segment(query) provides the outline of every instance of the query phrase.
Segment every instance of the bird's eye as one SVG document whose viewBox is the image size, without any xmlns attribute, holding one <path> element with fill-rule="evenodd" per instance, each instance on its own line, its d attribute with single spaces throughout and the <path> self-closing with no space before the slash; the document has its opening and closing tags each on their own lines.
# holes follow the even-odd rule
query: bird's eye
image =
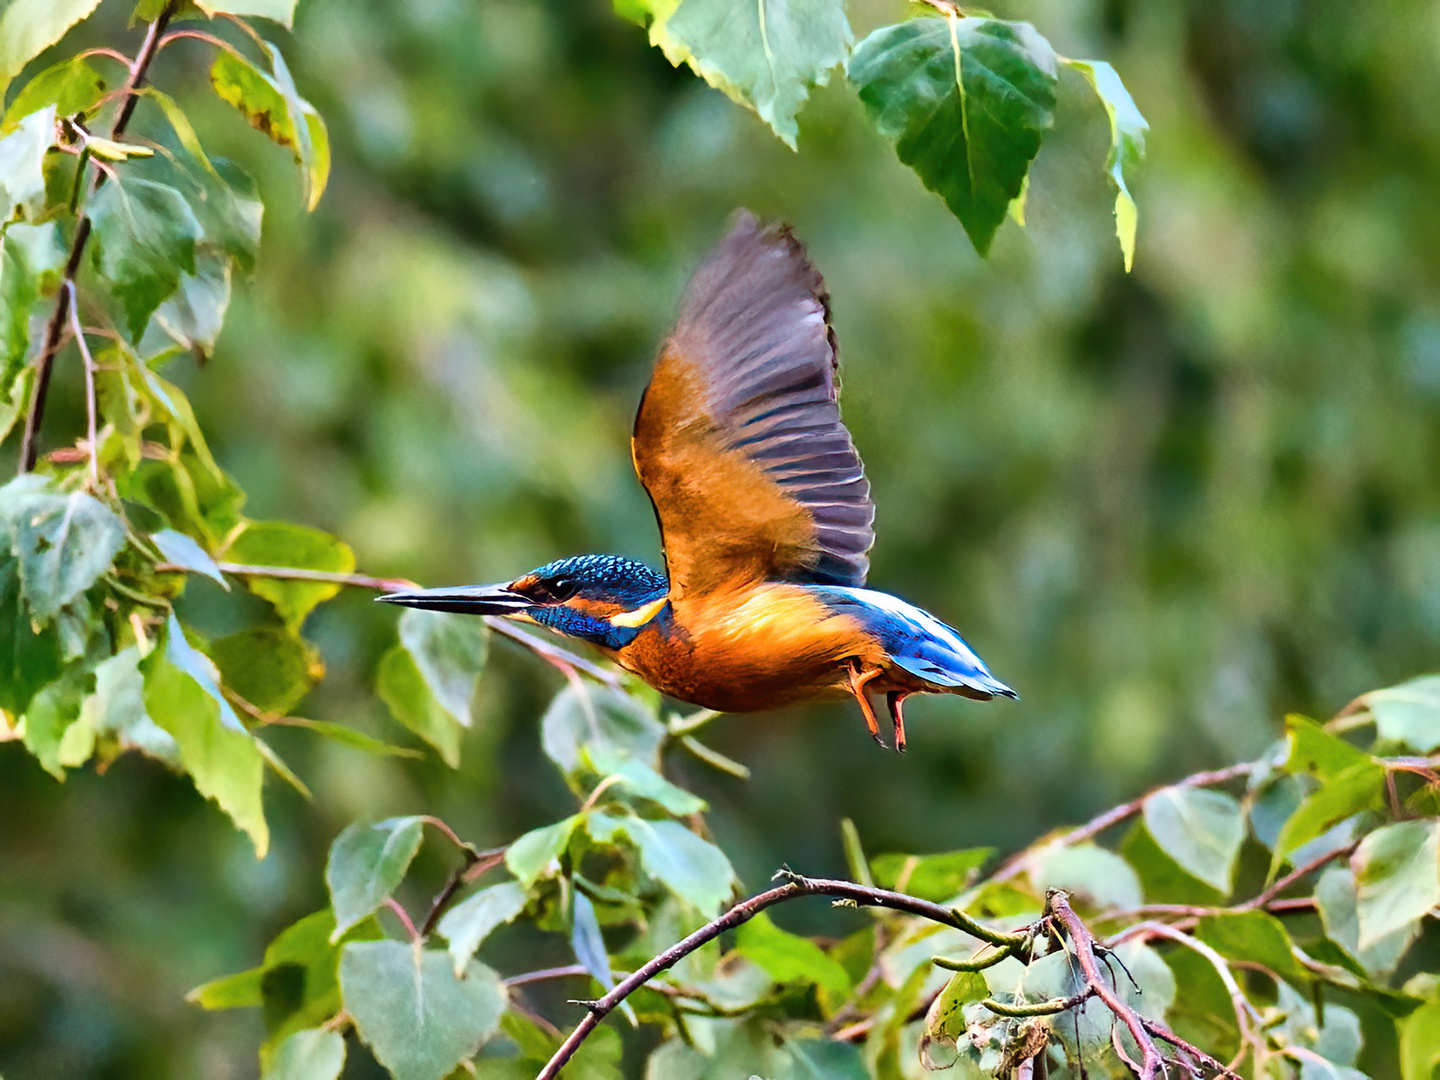
<svg viewBox="0 0 1440 1080">
<path fill-rule="evenodd" d="M 546 583 L 546 588 L 556 602 L 562 602 L 574 596 L 578 589 L 578 583 L 575 579 L 566 577 L 557 577 Z"/>
</svg>

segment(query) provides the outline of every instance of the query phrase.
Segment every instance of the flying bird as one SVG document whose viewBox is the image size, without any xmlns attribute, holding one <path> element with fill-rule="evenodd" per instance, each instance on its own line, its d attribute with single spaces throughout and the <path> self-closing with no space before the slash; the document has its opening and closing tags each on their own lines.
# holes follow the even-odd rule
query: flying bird
<svg viewBox="0 0 1440 1080">
<path fill-rule="evenodd" d="M 617 555 L 584 555 L 554 561 L 505 584 L 401 592 L 379 597 L 385 602 L 431 610 L 511 617 L 584 640 L 664 694 L 701 707 L 728 712 L 750 712 L 852 694 L 876 743 L 885 746 L 870 693 L 884 693 L 897 751 L 906 749 L 903 702 L 912 693 L 949 693 L 983 701 L 1017 694 L 996 678 L 956 631 L 923 609 L 865 586 L 874 534 L 869 482 L 838 408 L 836 344 L 823 280 L 787 226 L 762 224 L 744 210 L 688 283 L 674 330 L 662 345 L 637 414 L 631 444 L 634 467 L 654 507 L 662 539 L 665 572 Z"/>
</svg>

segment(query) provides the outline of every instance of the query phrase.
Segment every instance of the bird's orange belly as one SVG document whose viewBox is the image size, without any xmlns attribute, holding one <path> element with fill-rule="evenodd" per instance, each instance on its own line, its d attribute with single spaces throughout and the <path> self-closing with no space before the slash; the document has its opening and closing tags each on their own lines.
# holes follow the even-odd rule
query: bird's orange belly
<svg viewBox="0 0 1440 1080">
<path fill-rule="evenodd" d="M 632 644 L 615 654 L 618 661 L 661 692 L 700 707 L 730 712 L 750 712 L 843 695 L 848 684 L 847 662 L 853 657 L 870 667 L 885 658 L 877 642 L 852 617 L 835 615 L 799 586 L 767 584 L 742 593 L 674 604 L 672 621 L 649 625 Z"/>
</svg>

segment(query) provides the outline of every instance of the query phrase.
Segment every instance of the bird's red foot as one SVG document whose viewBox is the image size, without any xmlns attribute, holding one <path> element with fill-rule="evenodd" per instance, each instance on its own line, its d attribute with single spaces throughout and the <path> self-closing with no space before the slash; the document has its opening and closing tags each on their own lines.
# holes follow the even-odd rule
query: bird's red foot
<svg viewBox="0 0 1440 1080">
<path fill-rule="evenodd" d="M 882 673 L 878 669 L 861 675 L 857 662 L 852 661 L 848 668 L 850 688 L 860 707 L 868 729 L 875 742 L 883 749 L 889 748 L 881 736 L 879 724 L 865 688 L 868 683 Z"/>
<path fill-rule="evenodd" d="M 898 753 L 906 753 L 907 746 L 903 714 L 903 701 L 910 693 L 901 691 L 889 691 L 887 695 L 887 704 L 895 735 L 895 748 Z"/>
</svg>

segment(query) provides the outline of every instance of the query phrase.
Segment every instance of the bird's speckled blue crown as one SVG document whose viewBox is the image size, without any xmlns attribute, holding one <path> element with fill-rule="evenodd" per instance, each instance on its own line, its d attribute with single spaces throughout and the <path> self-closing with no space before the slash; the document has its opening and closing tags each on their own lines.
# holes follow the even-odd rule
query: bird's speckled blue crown
<svg viewBox="0 0 1440 1080">
<path fill-rule="evenodd" d="M 559 559 L 533 571 L 533 575 L 543 581 L 569 577 L 578 584 L 580 594 L 593 599 L 608 599 L 629 607 L 636 607 L 657 598 L 669 589 L 666 577 L 644 563 L 618 555 L 584 555 Z"/>
</svg>

